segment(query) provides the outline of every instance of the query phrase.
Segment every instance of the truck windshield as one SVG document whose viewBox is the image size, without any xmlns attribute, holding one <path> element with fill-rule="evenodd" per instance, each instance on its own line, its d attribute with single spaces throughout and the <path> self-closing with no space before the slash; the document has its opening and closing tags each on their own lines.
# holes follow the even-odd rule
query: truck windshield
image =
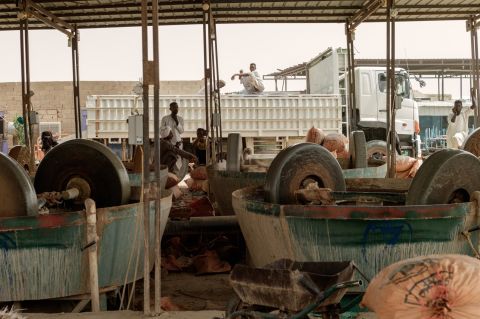
<svg viewBox="0 0 480 319">
<path fill-rule="evenodd" d="M 410 89 L 410 85 L 408 77 L 404 74 L 400 73 L 396 73 L 396 94 L 399 96 L 405 97 L 409 97 Z M 387 78 L 385 73 L 380 73 L 378 76 L 378 83 L 379 91 L 381 92 L 386 93 L 387 82 Z"/>
</svg>

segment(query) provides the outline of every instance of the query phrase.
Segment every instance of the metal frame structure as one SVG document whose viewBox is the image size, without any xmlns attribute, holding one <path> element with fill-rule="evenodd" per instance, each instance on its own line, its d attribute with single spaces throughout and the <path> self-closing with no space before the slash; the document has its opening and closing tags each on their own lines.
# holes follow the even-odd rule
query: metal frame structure
<svg viewBox="0 0 480 319">
<path fill-rule="evenodd" d="M 467 32 L 470 31 L 471 41 L 471 52 L 472 56 L 471 73 L 472 84 L 470 93 L 472 101 L 478 106 L 474 110 L 475 127 L 479 127 L 480 123 L 478 105 L 478 101 L 480 97 L 480 73 L 479 69 L 480 65 L 479 60 L 478 33 L 477 31 L 480 26 L 480 15 L 476 15 L 471 17 L 467 22 Z"/>
<path fill-rule="evenodd" d="M 217 23 L 345 23 L 349 50 L 349 71 L 355 67 L 354 48 L 354 32 L 361 22 L 387 22 L 388 109 L 389 177 L 395 170 L 395 140 L 394 136 L 395 106 L 395 21 L 468 20 L 472 39 L 474 90 L 475 98 L 479 95 L 478 52 L 477 30 L 479 23 L 480 3 L 476 0 L 459 0 L 452 4 L 450 0 L 396 0 L 387 0 L 386 8 L 381 0 L 354 0 L 350 1 L 334 0 L 301 1 L 295 0 L 211 0 L 207 2 L 196 0 L 87 0 L 77 1 L 55 0 L 8 0 L 0 3 L 0 30 L 20 30 L 22 82 L 22 107 L 26 125 L 25 132 L 33 155 L 32 133 L 28 115 L 32 111 L 30 89 L 28 30 L 54 28 L 67 35 L 72 44 L 73 77 L 75 117 L 77 137 L 81 137 L 79 86 L 80 82 L 79 73 L 78 30 L 84 28 L 97 28 L 131 26 L 141 26 L 142 32 L 143 88 L 143 118 L 144 166 L 143 175 L 144 227 L 148 230 L 150 221 L 148 211 L 151 196 L 155 201 L 155 222 L 156 226 L 155 247 L 155 313 L 160 312 L 160 239 L 159 235 L 160 209 L 159 165 L 155 165 L 155 181 L 150 183 L 149 89 L 153 84 L 154 102 L 154 163 L 160 163 L 159 112 L 159 46 L 158 31 L 159 25 L 190 24 L 203 24 L 205 79 L 205 104 L 207 128 L 214 144 L 209 159 L 213 162 L 217 152 L 222 152 L 220 92 L 218 86 L 218 58 L 216 28 Z M 150 263 L 149 254 L 145 254 L 144 267 L 144 313 L 150 315 L 150 286 L 149 275 Z M 149 60 L 148 25 L 153 25 L 153 60 Z M 149 250 L 150 244 L 149 231 L 145 231 L 144 236 L 145 251 Z M 353 76 L 348 83 L 355 92 L 355 80 Z M 350 100 L 350 109 L 355 109 L 354 95 Z"/>
</svg>

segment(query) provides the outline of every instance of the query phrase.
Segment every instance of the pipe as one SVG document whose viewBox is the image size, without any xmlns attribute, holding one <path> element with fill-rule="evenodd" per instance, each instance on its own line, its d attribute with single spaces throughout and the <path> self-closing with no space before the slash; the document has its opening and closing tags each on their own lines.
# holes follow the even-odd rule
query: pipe
<svg viewBox="0 0 480 319">
<path fill-rule="evenodd" d="M 208 82 L 209 76 L 210 78 L 207 60 L 207 35 L 206 22 L 207 24 L 206 15 L 206 6 L 210 5 L 207 3 L 203 3 L 203 38 L 204 60 L 204 83 L 205 109 L 205 117 L 206 125 L 205 129 L 209 132 L 209 101 Z M 213 163 L 212 159 L 211 150 L 211 142 L 207 135 L 207 142 L 206 153 L 207 165 Z"/>
<path fill-rule="evenodd" d="M 167 224 L 165 231 L 165 235 L 175 235 L 189 233 L 221 232 L 233 232 L 240 231 L 238 220 L 236 216 L 214 216 L 210 217 L 193 217 L 188 220 L 170 220 Z"/>
<path fill-rule="evenodd" d="M 216 22 L 212 15 L 213 29 L 215 37 L 214 53 L 215 55 L 215 66 L 217 81 L 216 80 L 217 93 L 216 91 L 217 98 L 218 108 L 217 106 L 218 114 L 218 118 L 219 122 L 218 125 L 219 135 L 217 132 L 217 136 L 219 139 L 219 145 L 220 153 L 223 153 L 223 145 L 222 141 L 223 137 L 222 130 L 221 109 L 221 98 L 220 89 L 218 86 L 218 81 L 220 80 L 219 75 L 218 51 L 218 47 L 217 45 L 218 41 L 217 36 Z"/>
<path fill-rule="evenodd" d="M 96 206 L 94 201 L 90 198 L 85 200 L 86 215 L 87 223 L 87 245 L 91 245 L 88 247 L 89 275 L 89 279 L 91 298 L 92 312 L 100 312 L 99 288 L 98 277 L 97 247 L 96 243 L 98 239 L 96 228 Z M 89 244 L 93 243 L 92 245 Z"/>
</svg>

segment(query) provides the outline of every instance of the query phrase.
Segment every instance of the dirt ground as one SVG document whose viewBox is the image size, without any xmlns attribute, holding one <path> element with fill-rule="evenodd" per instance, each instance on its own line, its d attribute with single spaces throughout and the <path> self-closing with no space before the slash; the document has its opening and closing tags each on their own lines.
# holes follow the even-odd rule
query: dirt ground
<svg viewBox="0 0 480 319">
<path fill-rule="evenodd" d="M 174 304 L 179 306 L 184 310 L 198 311 L 205 310 L 220 310 L 224 311 L 228 302 L 235 294 L 229 284 L 229 275 L 225 274 L 197 276 L 187 273 L 170 273 L 163 278 L 162 287 L 162 296 L 168 296 Z"/>
<path fill-rule="evenodd" d="M 126 319 L 140 319 L 145 317 L 142 312 L 124 311 L 118 311 L 114 312 L 104 312 L 96 314 L 91 313 L 69 314 L 24 314 L 25 319 L 47 319 L 51 318 L 66 319 L 115 319 L 119 318 Z M 188 311 L 183 311 L 181 312 L 165 312 L 158 316 L 147 318 L 172 319 L 211 319 L 217 317 L 222 318 L 224 312 L 218 311 L 196 311 L 192 312 Z"/>
</svg>

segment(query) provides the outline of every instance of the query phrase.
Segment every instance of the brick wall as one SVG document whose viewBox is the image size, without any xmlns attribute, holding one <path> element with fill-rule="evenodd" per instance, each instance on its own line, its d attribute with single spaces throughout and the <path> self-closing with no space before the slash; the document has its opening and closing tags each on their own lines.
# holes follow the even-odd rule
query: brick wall
<svg viewBox="0 0 480 319">
<path fill-rule="evenodd" d="M 45 122 L 60 121 L 62 124 L 62 134 L 74 134 L 73 90 L 71 82 L 31 82 L 31 88 L 34 92 L 32 99 L 33 109 L 39 113 L 40 121 Z M 85 107 L 85 100 L 88 95 L 107 95 L 132 94 L 132 91 L 137 82 L 115 81 L 82 81 L 80 84 L 80 91 L 81 107 Z M 22 115 L 21 104 L 21 83 L 0 83 L 0 111 L 5 112 L 7 121 L 11 121 L 16 115 Z M 196 81 L 161 81 L 160 88 L 161 95 L 170 95 L 193 94 L 197 92 L 203 85 L 202 80 Z"/>
</svg>

